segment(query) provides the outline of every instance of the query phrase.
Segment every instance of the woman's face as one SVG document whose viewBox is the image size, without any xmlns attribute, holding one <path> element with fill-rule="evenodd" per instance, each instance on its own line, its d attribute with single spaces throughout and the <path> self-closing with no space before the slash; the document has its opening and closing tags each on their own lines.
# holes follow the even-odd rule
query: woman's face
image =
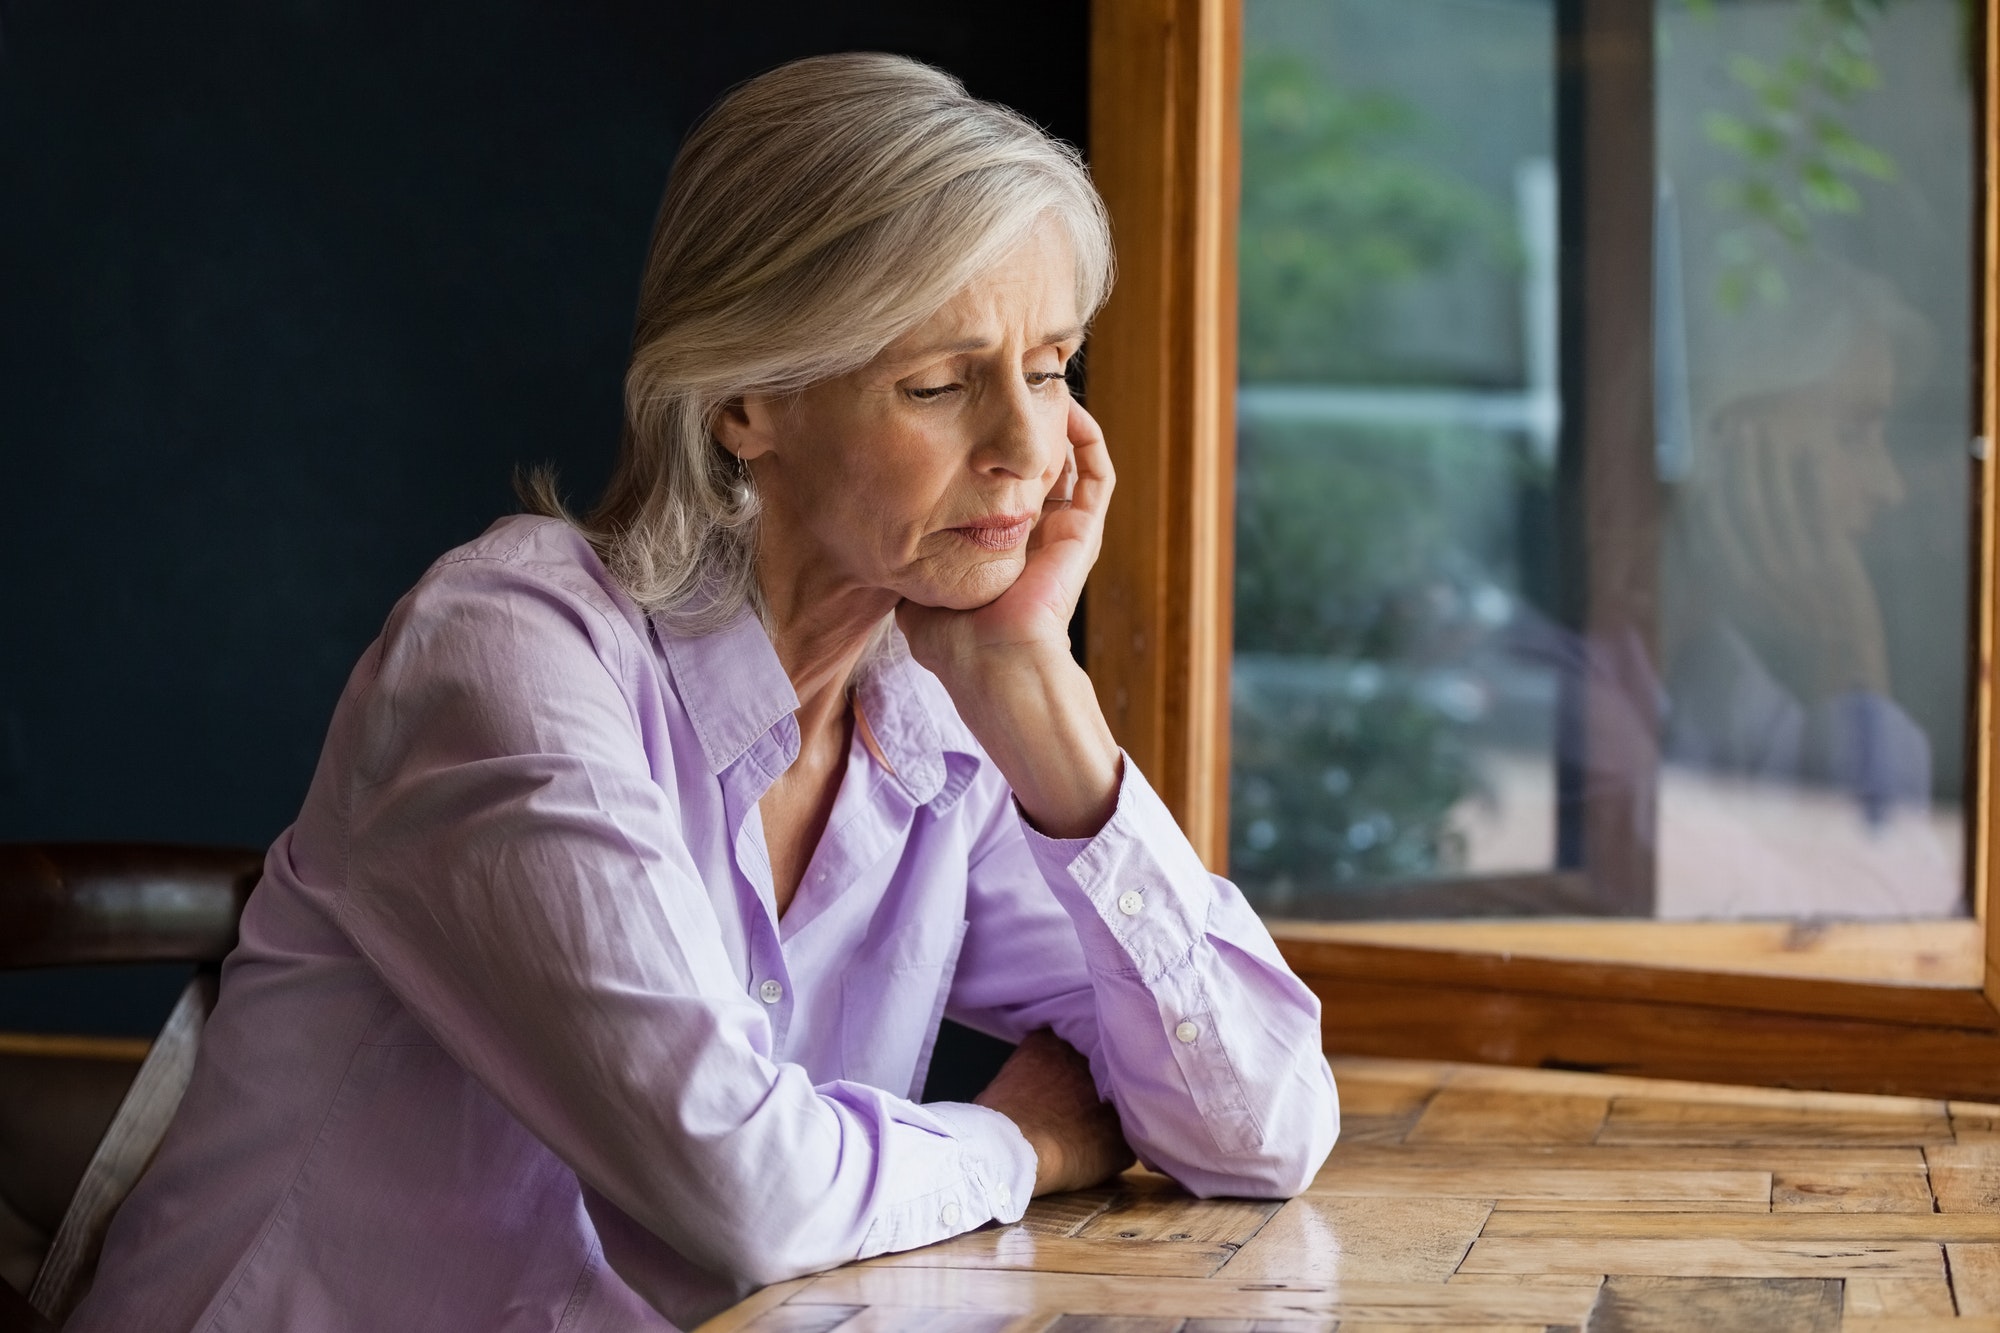
<svg viewBox="0 0 2000 1333">
<path fill-rule="evenodd" d="M 727 414 L 717 428 L 723 443 L 748 460 L 763 504 L 760 557 L 765 575 L 878 589 L 921 604 L 962 610 L 987 604 L 1013 583 L 1023 567 L 1030 533 L 1067 464 L 1069 393 L 1061 375 L 1082 339 L 1071 252 L 1058 227 L 1037 229 L 999 265 L 861 369 L 785 398 L 752 398 Z"/>
</svg>

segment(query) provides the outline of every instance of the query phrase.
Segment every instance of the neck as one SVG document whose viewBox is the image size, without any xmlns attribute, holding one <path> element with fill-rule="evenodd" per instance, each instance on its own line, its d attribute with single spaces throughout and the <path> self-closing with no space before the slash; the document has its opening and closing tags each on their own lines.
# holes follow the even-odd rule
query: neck
<svg viewBox="0 0 2000 1333">
<path fill-rule="evenodd" d="M 897 602 L 895 595 L 880 589 L 859 586 L 828 575 L 824 562 L 789 558 L 767 546 L 760 553 L 758 579 L 765 606 L 766 627 L 776 652 L 800 702 L 798 717 L 802 738 L 824 734 L 827 729 L 844 726 L 848 689 L 862 658 Z"/>
</svg>

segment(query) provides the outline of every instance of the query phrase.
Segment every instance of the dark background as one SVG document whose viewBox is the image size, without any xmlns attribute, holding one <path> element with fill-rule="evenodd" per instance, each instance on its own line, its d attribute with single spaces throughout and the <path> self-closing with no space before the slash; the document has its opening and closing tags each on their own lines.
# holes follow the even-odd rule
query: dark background
<svg viewBox="0 0 2000 1333">
<path fill-rule="evenodd" d="M 555 462 L 573 498 L 594 497 L 614 452 L 633 297 L 653 213 L 684 128 L 727 87 L 782 61 L 811 53 L 878 48 L 929 59 L 1078 144 L 1086 142 L 1087 3 L 1006 12 L 957 0 L 765 0 L 725 5 L 611 0 L 242 1 L 0 0 L 0 689 L 0 840 L 151 840 L 264 845 L 294 816 L 344 676 L 398 597 L 435 557 L 514 508 L 509 478 L 517 463 Z M 0 1029 L 151 1034 L 179 986 L 178 972 L 147 968 L 118 975 L 0 974 Z"/>
</svg>

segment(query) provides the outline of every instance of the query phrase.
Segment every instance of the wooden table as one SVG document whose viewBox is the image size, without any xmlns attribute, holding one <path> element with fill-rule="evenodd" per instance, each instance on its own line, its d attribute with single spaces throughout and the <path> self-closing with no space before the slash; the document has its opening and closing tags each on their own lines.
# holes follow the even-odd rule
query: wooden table
<svg viewBox="0 0 2000 1333">
<path fill-rule="evenodd" d="M 1412 1062 L 1336 1060 L 1344 1114 L 1342 1141 L 1308 1193 L 1290 1202 L 1192 1199 L 1164 1178 L 1135 1170 L 1109 1188 L 1038 1199 L 1021 1222 L 768 1288 L 704 1325 L 699 1333 L 1341 1333 L 1426 1329 L 1646 1331 L 1671 1329 L 1893 1333 L 2000 1333 L 2000 1107 L 1918 1100 L 1774 1091 Z"/>
</svg>

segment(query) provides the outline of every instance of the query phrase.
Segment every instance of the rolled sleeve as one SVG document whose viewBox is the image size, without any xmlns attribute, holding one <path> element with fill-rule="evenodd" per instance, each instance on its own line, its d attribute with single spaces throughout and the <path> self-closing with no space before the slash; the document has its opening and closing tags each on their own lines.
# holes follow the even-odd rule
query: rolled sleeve
<svg viewBox="0 0 2000 1333">
<path fill-rule="evenodd" d="M 931 1244 L 991 1221 L 1007 1224 L 1019 1221 L 1033 1193 L 1037 1161 L 1035 1153 L 1010 1119 L 1001 1113 L 967 1103 L 931 1103 L 922 1109 L 936 1119 L 959 1151 L 953 1171 L 917 1177 L 921 1188 L 877 1211 L 858 1258 Z"/>
<path fill-rule="evenodd" d="M 1102 830 L 1088 840 L 1043 837 L 1014 806 L 1009 812 L 1020 860 L 997 848 L 979 866 L 984 878 L 1031 874 L 1035 885 L 1017 895 L 1013 910 L 1027 916 L 1036 897 L 1067 916 L 1080 950 L 1081 977 L 1050 980 L 1046 989 L 1062 1001 L 1036 1011 L 1090 1059 L 1101 1093 L 1117 1105 L 1129 1140 L 1141 1156 L 1199 1194 L 1289 1195 L 1304 1187 L 1330 1151 L 1338 1129 L 1338 1104 L 1330 1070 L 1320 1050 L 1319 1002 L 1286 966 L 1267 930 L 1233 884 L 1208 872 L 1158 796 L 1128 758 L 1113 814 Z M 977 978 L 964 987 L 968 996 L 984 994 Z M 977 898 L 1005 897 L 990 884 Z"/>
</svg>

